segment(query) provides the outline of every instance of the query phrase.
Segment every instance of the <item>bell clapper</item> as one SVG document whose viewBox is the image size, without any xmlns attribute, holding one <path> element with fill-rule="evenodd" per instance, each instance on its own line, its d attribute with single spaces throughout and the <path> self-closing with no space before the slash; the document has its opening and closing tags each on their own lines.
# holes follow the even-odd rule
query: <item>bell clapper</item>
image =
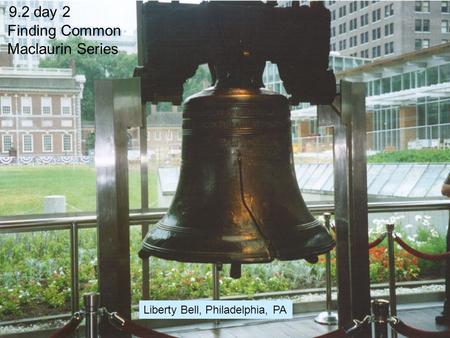
<svg viewBox="0 0 450 338">
<path fill-rule="evenodd" d="M 234 279 L 239 279 L 241 276 L 241 264 L 239 263 L 231 263 L 230 273 L 230 277 Z"/>
</svg>

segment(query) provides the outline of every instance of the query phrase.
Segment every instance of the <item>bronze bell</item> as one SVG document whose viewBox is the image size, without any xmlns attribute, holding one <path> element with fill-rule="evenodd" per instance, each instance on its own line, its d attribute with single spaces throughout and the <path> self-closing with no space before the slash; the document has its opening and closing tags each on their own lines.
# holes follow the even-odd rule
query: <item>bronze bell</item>
<svg viewBox="0 0 450 338">
<path fill-rule="evenodd" d="M 290 111 L 287 98 L 269 90 L 259 89 L 262 82 L 244 78 L 241 74 L 234 79 L 219 79 L 217 85 L 189 98 L 184 106 L 183 119 L 182 159 L 179 183 L 172 203 L 167 213 L 145 237 L 142 247 L 142 255 L 153 255 L 161 258 L 189 262 L 254 263 L 269 262 L 275 259 L 288 260 L 313 257 L 328 251 L 334 246 L 334 241 L 323 225 L 311 215 L 302 198 L 295 175 L 292 149 Z"/>
<path fill-rule="evenodd" d="M 215 263 L 231 263 L 235 267 L 242 263 L 257 263 L 304 258 L 313 261 L 317 256 L 330 250 L 335 243 L 328 231 L 309 212 L 302 198 L 295 175 L 292 148 L 289 102 L 285 96 L 263 89 L 262 76 L 266 59 L 276 62 L 292 104 L 300 102 L 330 103 L 335 95 L 335 81 L 333 73 L 328 71 L 329 35 L 330 13 L 320 4 L 290 8 L 277 8 L 258 2 L 222 2 L 218 1 L 194 6 L 176 4 L 170 5 L 151 2 L 145 4 L 143 18 L 145 47 L 145 64 L 135 73 L 142 77 L 144 100 L 154 102 L 165 101 L 179 102 L 183 82 L 192 75 L 198 64 L 208 62 L 216 85 L 187 99 L 184 105 L 183 119 L 182 158 L 179 183 L 172 203 L 167 213 L 145 237 L 140 254 L 142 258 L 152 256 L 186 262 Z"/>
</svg>

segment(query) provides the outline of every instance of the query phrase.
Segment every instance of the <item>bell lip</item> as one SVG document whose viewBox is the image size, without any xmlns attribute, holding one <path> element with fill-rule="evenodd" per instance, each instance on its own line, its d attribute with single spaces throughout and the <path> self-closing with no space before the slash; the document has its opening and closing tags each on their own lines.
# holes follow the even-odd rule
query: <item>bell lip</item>
<svg viewBox="0 0 450 338">
<path fill-rule="evenodd" d="M 188 263 L 222 263 L 226 264 L 233 263 L 249 264 L 258 263 L 269 263 L 275 260 L 284 261 L 305 259 L 308 257 L 321 255 L 326 253 L 333 249 L 336 245 L 336 243 L 333 239 L 325 245 L 315 250 L 306 252 L 297 252 L 293 250 L 282 252 L 273 256 L 264 256 L 260 255 L 241 257 L 233 259 L 232 257 L 223 255 L 222 253 L 218 254 L 207 252 L 203 253 L 181 252 L 179 250 L 165 249 L 147 244 L 143 246 L 139 253 L 139 257 L 143 259 L 152 256 L 167 260 L 171 260 Z"/>
<path fill-rule="evenodd" d="M 282 252 L 278 255 L 276 255 L 276 259 L 282 261 L 287 261 L 294 260 L 305 259 L 312 256 L 318 256 L 327 253 L 336 247 L 336 243 L 333 239 L 325 245 L 320 247 L 315 250 L 311 251 L 309 251 L 306 253 L 299 253 L 294 251 L 294 250 Z"/>
<path fill-rule="evenodd" d="M 227 256 L 222 253 L 204 252 L 205 253 L 183 251 L 172 249 L 166 249 L 145 243 L 139 253 L 140 258 L 152 256 L 167 260 L 171 260 L 188 263 L 222 263 L 226 264 L 231 263 L 240 263 L 244 264 L 259 263 L 269 263 L 275 259 L 267 254 L 268 255 L 250 255 L 242 257 L 242 255 L 237 259 L 230 256 Z"/>
</svg>

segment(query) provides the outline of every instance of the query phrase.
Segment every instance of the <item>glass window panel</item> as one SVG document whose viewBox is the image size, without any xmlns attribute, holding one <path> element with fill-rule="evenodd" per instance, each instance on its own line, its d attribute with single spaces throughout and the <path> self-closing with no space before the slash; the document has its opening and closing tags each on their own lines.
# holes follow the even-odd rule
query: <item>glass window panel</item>
<svg viewBox="0 0 450 338">
<path fill-rule="evenodd" d="M 391 91 L 391 79 L 390 77 L 382 80 L 382 93 L 390 93 Z"/>
<path fill-rule="evenodd" d="M 426 123 L 426 106 L 423 104 L 419 105 L 417 105 L 418 123 L 416 123 L 420 126 L 424 126 Z"/>
<path fill-rule="evenodd" d="M 401 75 L 397 75 L 397 76 L 392 77 L 392 91 L 400 91 L 402 88 L 402 77 Z"/>
<path fill-rule="evenodd" d="M 440 123 L 442 124 L 446 123 L 450 123 L 450 101 L 446 100 L 447 101 L 441 101 L 440 104 Z"/>
<path fill-rule="evenodd" d="M 326 165 L 324 164 L 318 164 L 317 166 L 307 181 L 303 184 L 302 188 L 305 189 L 312 190 L 314 185 L 316 182 L 318 178 L 322 176 L 326 168 Z"/>
<path fill-rule="evenodd" d="M 416 73 L 417 83 L 417 87 L 421 87 L 426 85 L 426 71 L 417 71 Z"/>
<path fill-rule="evenodd" d="M 430 183 L 434 181 L 441 173 L 444 169 L 446 165 L 434 165 L 428 167 L 420 178 L 410 194 L 409 193 L 409 197 L 424 197 L 430 189 Z"/>
<path fill-rule="evenodd" d="M 395 170 L 393 170 L 392 174 L 389 179 L 382 188 L 379 193 L 380 195 L 389 196 L 395 195 L 398 189 L 411 168 L 411 165 L 399 164 L 401 165 L 396 166 Z M 393 166 L 392 164 L 389 166 Z"/>
<path fill-rule="evenodd" d="M 407 73 L 402 75 L 403 85 L 403 89 L 410 89 L 410 73 Z"/>
<path fill-rule="evenodd" d="M 429 125 L 433 125 L 438 124 L 438 102 L 432 102 L 434 103 L 429 103 L 427 109 L 427 116 L 428 118 L 427 123 Z"/>
<path fill-rule="evenodd" d="M 450 144 L 450 124 L 440 125 L 440 134 L 441 138 L 443 138 L 446 145 Z"/>
<path fill-rule="evenodd" d="M 449 172 L 450 166 L 448 165 L 444 168 L 443 172 L 442 170 L 439 176 L 432 177 L 434 178 L 429 181 L 430 183 L 433 182 L 435 183 L 430 184 L 431 186 L 428 192 L 425 196 L 429 197 L 436 196 L 441 196 L 441 192 L 442 182 L 446 179 Z"/>
<path fill-rule="evenodd" d="M 430 67 L 432 68 L 428 68 L 426 72 L 427 74 L 427 84 L 430 85 L 437 84 L 438 82 L 438 67 Z"/>
<path fill-rule="evenodd" d="M 442 83 L 446 82 L 450 82 L 450 63 L 448 64 L 447 64 L 439 66 L 440 78 L 440 82 Z"/>
<path fill-rule="evenodd" d="M 345 59 L 345 68 L 348 69 L 355 67 L 353 65 L 353 60 L 349 58 L 347 59 Z"/>
<path fill-rule="evenodd" d="M 380 93 L 381 87 L 380 89 L 381 85 L 381 80 L 374 80 L 374 95 L 380 95 L 381 91 Z"/>
<path fill-rule="evenodd" d="M 376 178 L 372 185 L 369 187 L 368 192 L 370 194 L 378 194 L 380 190 L 384 187 L 385 183 L 387 182 L 394 171 L 396 167 L 396 165 L 384 165 L 382 170 L 381 170 L 379 175 Z"/>
<path fill-rule="evenodd" d="M 398 196 L 407 197 L 409 194 L 413 189 L 425 171 L 427 169 L 428 165 L 418 164 L 417 165 L 413 165 L 411 169 L 406 176 L 401 179 L 401 183 L 397 189 L 396 194 Z"/>
<path fill-rule="evenodd" d="M 340 57 L 336 57 L 335 62 L 335 72 L 343 70 L 343 59 Z"/>
</svg>

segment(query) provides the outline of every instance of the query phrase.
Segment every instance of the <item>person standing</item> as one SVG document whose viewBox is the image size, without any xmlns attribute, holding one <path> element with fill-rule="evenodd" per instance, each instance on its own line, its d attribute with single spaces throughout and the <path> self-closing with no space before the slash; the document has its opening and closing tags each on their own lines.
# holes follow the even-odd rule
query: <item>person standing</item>
<svg viewBox="0 0 450 338">
<path fill-rule="evenodd" d="M 441 324 L 447 323 L 446 324 L 450 323 L 450 259 L 447 259 L 446 263 L 445 282 L 446 285 L 445 290 L 445 300 L 442 315 L 436 317 L 436 323 Z M 441 191 L 442 195 L 450 198 L 450 172 L 447 177 L 442 186 Z M 447 231 L 447 251 L 450 251 L 450 217 L 449 219 L 449 225 Z"/>
</svg>

